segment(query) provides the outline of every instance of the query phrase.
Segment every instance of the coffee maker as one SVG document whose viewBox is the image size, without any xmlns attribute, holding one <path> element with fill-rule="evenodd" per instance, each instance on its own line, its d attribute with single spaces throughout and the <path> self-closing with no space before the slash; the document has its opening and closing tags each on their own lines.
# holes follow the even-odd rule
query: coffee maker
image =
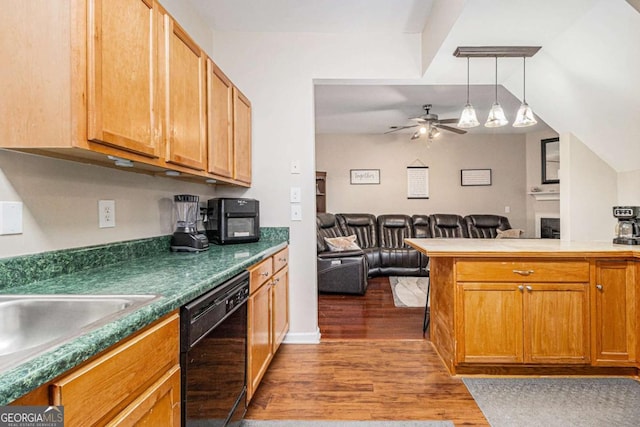
<svg viewBox="0 0 640 427">
<path fill-rule="evenodd" d="M 613 216 L 618 219 L 615 230 L 615 236 L 612 243 L 632 245 L 640 244 L 640 206 L 617 206 L 613 208 Z"/>
<path fill-rule="evenodd" d="M 197 230 L 197 222 L 199 210 L 199 197 L 196 195 L 183 194 L 174 196 L 174 202 L 177 221 L 176 224 L 176 229 L 171 238 L 170 247 L 171 251 L 199 252 L 209 249 L 209 242 L 206 236 Z"/>
</svg>

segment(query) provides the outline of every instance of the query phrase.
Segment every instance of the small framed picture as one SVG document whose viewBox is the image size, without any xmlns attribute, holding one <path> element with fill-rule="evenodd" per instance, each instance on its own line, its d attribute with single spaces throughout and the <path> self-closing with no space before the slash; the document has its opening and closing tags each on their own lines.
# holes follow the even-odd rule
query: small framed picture
<svg viewBox="0 0 640 427">
<path fill-rule="evenodd" d="M 350 184 L 355 185 L 361 185 L 380 184 L 380 169 L 350 169 Z"/>
<path fill-rule="evenodd" d="M 492 185 L 491 169 L 461 169 L 461 186 L 488 186 Z"/>
</svg>

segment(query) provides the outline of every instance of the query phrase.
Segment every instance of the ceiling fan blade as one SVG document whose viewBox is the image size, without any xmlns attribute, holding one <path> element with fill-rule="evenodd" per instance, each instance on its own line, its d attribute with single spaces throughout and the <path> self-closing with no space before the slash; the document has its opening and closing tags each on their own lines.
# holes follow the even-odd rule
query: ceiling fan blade
<svg viewBox="0 0 640 427">
<path fill-rule="evenodd" d="M 409 118 L 409 120 L 416 121 L 420 123 L 425 123 L 428 121 L 423 117 L 411 117 L 413 118 Z"/>
<path fill-rule="evenodd" d="M 459 134 L 466 134 L 467 132 L 467 131 L 444 125 L 443 125 L 437 124 L 439 125 L 434 125 L 435 127 L 449 131 Z"/>
<path fill-rule="evenodd" d="M 450 119 L 444 119 L 437 121 L 441 124 L 445 124 L 456 123 L 460 120 L 456 118 L 452 118 Z"/>
<path fill-rule="evenodd" d="M 386 132 L 383 134 L 387 134 L 391 133 L 405 129 L 412 128 L 417 126 L 419 125 L 411 125 L 409 126 L 405 126 L 397 127 Z"/>
</svg>

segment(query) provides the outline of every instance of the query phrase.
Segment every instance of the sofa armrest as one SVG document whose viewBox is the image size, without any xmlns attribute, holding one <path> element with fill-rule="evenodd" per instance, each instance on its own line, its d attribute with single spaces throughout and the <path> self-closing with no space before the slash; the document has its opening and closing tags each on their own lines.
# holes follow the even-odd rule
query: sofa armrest
<svg viewBox="0 0 640 427">
<path fill-rule="evenodd" d="M 339 251 L 327 251 L 318 253 L 317 255 L 319 259 L 330 259 L 350 257 L 359 256 L 363 255 L 365 253 L 360 249 L 353 249 L 355 250 Z"/>
</svg>

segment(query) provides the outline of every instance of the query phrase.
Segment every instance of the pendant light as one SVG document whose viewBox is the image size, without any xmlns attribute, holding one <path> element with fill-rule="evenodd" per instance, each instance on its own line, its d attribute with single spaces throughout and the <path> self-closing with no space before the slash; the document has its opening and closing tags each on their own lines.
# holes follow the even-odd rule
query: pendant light
<svg viewBox="0 0 640 427">
<path fill-rule="evenodd" d="M 470 104 L 469 97 L 469 57 L 467 57 L 467 101 L 461 114 L 457 127 L 462 128 L 472 128 L 478 126 L 480 124 L 477 118 L 476 113 L 474 107 Z"/>
<path fill-rule="evenodd" d="M 492 128 L 495 127 L 501 127 L 507 125 L 508 121 L 506 117 L 502 108 L 498 102 L 497 93 L 497 61 L 498 63 L 497 56 L 495 58 L 495 69 L 496 67 L 495 76 L 495 101 L 490 110 L 489 115 L 486 122 L 484 126 Z"/>
<path fill-rule="evenodd" d="M 538 123 L 535 118 L 531 108 L 526 101 L 526 57 L 523 56 L 523 100 L 521 105 L 517 113 L 516 119 L 513 124 L 513 127 L 523 127 L 532 126 Z"/>
</svg>

